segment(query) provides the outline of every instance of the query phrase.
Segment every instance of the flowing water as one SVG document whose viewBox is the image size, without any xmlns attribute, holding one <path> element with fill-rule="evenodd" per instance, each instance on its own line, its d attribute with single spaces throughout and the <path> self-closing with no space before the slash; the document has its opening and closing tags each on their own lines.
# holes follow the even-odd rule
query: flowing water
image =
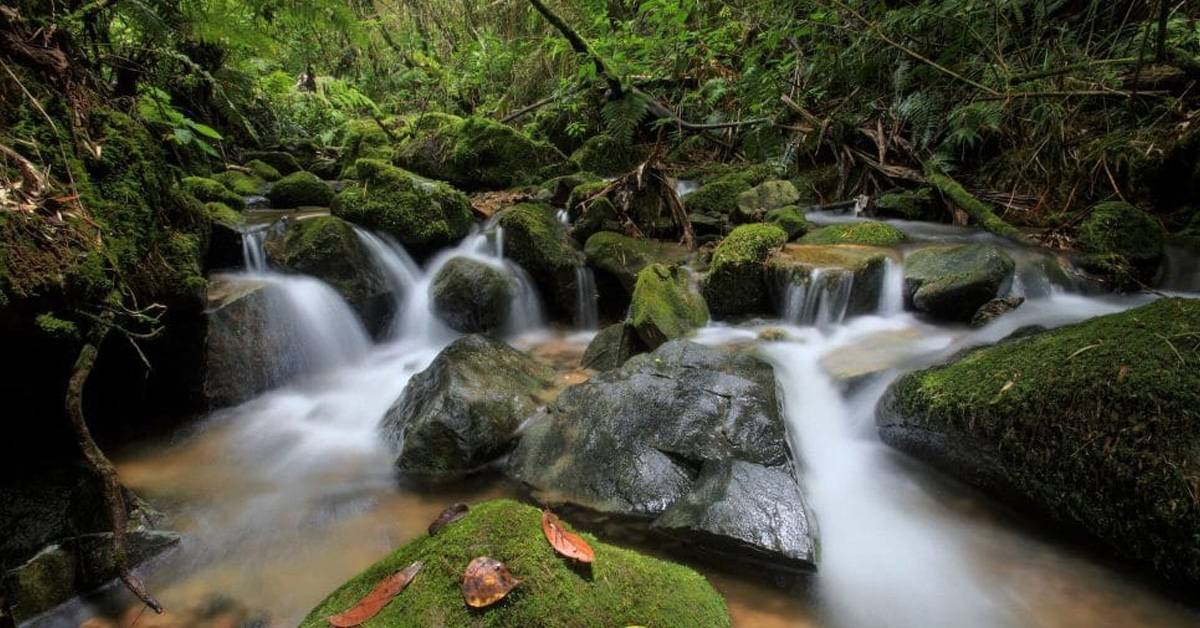
<svg viewBox="0 0 1200 628">
<path fill-rule="evenodd" d="M 902 256 L 915 245 L 905 245 L 886 266 L 873 314 L 852 316 L 845 305 L 853 282 L 835 273 L 817 274 L 786 297 L 781 320 L 754 321 L 734 326 L 713 324 L 697 333 L 696 341 L 722 345 L 752 345 L 774 365 L 798 476 L 809 493 L 820 534 L 820 571 L 798 581 L 688 558 L 726 597 L 738 626 L 958 627 L 1030 625 L 1056 627 L 1200 626 L 1200 616 L 1112 564 L 882 445 L 874 429 L 874 405 L 895 375 L 973 345 L 995 341 L 1026 325 L 1056 326 L 1136 306 L 1150 297 L 1095 297 L 1050 254 L 1013 250 L 1019 269 L 1013 288 L 1029 301 L 980 330 L 930 325 L 902 310 Z M 185 534 L 182 546 L 140 570 L 173 615 L 140 625 L 180 626 L 216 605 L 241 618 L 260 617 L 269 625 L 293 625 L 328 592 L 399 545 L 418 536 L 447 503 L 521 495 L 520 489 L 492 473 L 431 492 L 398 481 L 377 424 L 414 374 L 425 368 L 456 335 L 432 314 L 429 283 L 448 259 L 464 255 L 505 271 L 517 287 L 504 338 L 557 368 L 562 387 L 587 378 L 578 362 L 590 335 L 547 327 L 532 283 L 520 268 L 503 257 L 503 232 L 490 223 L 420 267 L 394 241 L 360 230 L 359 238 L 392 290 L 397 314 L 385 337 L 373 343 L 337 293 L 315 279 L 273 272 L 261 250 L 265 231 L 247 232 L 244 280 L 265 282 L 282 295 L 271 315 L 281 326 L 295 327 L 302 354 L 271 356 L 278 361 L 302 360 L 307 367 L 289 383 L 235 407 L 219 411 L 169 439 L 135 444 L 115 456 L 127 485 L 169 514 L 167 526 Z M 32 625 L 129 626 L 138 609 L 119 586 L 99 594 L 67 604 Z M 954 227 L 895 222 L 920 242 L 993 241 L 992 236 Z M 782 330 L 785 341 L 762 342 L 757 339 L 764 328 Z M 632 544 L 657 553 L 657 540 L 643 536 Z M 580 276 L 580 308 L 594 297 Z M 594 313 L 576 320 L 576 328 L 596 328 Z"/>
</svg>

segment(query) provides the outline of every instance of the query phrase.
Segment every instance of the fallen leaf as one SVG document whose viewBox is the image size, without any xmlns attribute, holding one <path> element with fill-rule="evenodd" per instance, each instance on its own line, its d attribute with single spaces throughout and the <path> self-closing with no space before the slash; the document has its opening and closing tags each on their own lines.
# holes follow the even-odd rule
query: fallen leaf
<svg viewBox="0 0 1200 628">
<path fill-rule="evenodd" d="M 520 583 L 509 571 L 503 563 L 490 557 L 482 556 L 472 560 L 465 570 L 462 585 L 463 596 L 468 605 L 475 608 L 481 608 L 489 606 L 502 599 Z"/>
<path fill-rule="evenodd" d="M 432 522 L 428 528 L 428 535 L 433 536 L 446 526 L 459 520 L 466 516 L 470 508 L 465 503 L 456 503 L 449 506 L 441 512 L 437 518 Z"/>
<path fill-rule="evenodd" d="M 542 518 L 542 529 L 551 546 L 561 555 L 583 563 L 592 563 L 594 559 L 594 552 L 582 537 L 565 529 L 557 517 L 549 510 L 544 510 Z"/>
<path fill-rule="evenodd" d="M 1129 371 L 1129 365 L 1121 365 L 1119 369 L 1118 378 L 1118 383 L 1122 383 L 1125 379 Z"/>
<path fill-rule="evenodd" d="M 329 623 L 333 626 L 340 628 L 346 628 L 359 625 L 373 617 L 410 583 L 423 566 L 423 561 L 416 561 L 404 569 L 384 579 L 350 609 L 328 618 Z"/>
</svg>

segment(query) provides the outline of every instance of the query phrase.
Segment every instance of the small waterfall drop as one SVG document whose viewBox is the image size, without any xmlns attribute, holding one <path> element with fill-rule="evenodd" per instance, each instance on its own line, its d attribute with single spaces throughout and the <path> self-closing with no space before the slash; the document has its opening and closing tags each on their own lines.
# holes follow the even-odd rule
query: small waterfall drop
<svg viewBox="0 0 1200 628">
<path fill-rule="evenodd" d="M 242 232 L 242 245 L 243 259 L 245 270 L 252 273 L 259 273 L 266 272 L 267 265 L 264 247 L 265 240 L 268 233 L 268 228 L 264 227 Z"/>
<path fill-rule="evenodd" d="M 598 317 L 598 294 L 594 274 L 591 268 L 585 265 L 581 265 L 576 268 L 576 299 L 575 328 L 582 331 L 588 331 L 597 329 L 599 324 Z"/>
<path fill-rule="evenodd" d="M 840 323 L 845 319 L 854 282 L 853 272 L 838 269 L 813 268 L 803 280 L 791 280 L 785 288 L 784 319 L 796 325 L 814 325 L 824 330 Z"/>
<path fill-rule="evenodd" d="M 904 309 L 904 273 L 903 264 L 888 256 L 885 262 L 879 300 L 877 309 L 879 314 L 883 316 L 893 316 L 902 313 Z"/>
</svg>

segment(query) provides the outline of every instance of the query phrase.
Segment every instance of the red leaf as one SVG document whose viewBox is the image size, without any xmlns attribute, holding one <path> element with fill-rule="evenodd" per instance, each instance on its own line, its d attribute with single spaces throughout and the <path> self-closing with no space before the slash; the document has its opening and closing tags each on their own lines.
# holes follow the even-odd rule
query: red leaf
<svg viewBox="0 0 1200 628">
<path fill-rule="evenodd" d="M 343 612 L 327 618 L 331 625 L 340 628 L 347 628 L 360 625 L 373 617 L 410 583 L 423 566 L 423 561 L 416 561 L 403 570 L 399 571 L 383 580 L 354 606 Z"/>
<path fill-rule="evenodd" d="M 448 507 L 432 522 L 428 528 L 428 535 L 433 536 L 446 526 L 459 520 L 466 516 L 469 510 L 468 505 L 461 503 L 455 503 Z"/>
<path fill-rule="evenodd" d="M 544 510 L 542 518 L 542 528 L 546 538 L 554 549 L 561 555 L 583 563 L 593 563 L 595 555 L 591 547 L 578 535 L 563 528 L 558 518 L 550 510 Z"/>
<path fill-rule="evenodd" d="M 502 599 L 520 583 L 508 570 L 506 566 L 497 560 L 483 555 L 472 560 L 465 570 L 462 585 L 462 590 L 465 602 L 470 606 L 476 608 L 488 607 Z"/>
</svg>

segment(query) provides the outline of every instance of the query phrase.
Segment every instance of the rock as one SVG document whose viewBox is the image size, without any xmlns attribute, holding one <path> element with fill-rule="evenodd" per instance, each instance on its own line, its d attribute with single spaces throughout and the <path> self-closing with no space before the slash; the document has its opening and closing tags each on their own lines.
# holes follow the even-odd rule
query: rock
<svg viewBox="0 0 1200 628">
<path fill-rule="evenodd" d="M 404 246 L 409 253 L 420 258 L 428 256 L 445 247 L 456 243 L 466 236 L 473 222 L 469 199 L 464 194 L 445 184 L 423 180 L 403 170 L 377 160 L 361 159 L 354 164 L 358 184 L 349 186 L 334 197 L 331 206 L 331 214 L 373 230 L 389 234 Z"/>
<path fill-rule="evenodd" d="M 652 524 L 654 528 L 693 542 L 700 537 L 708 547 L 718 548 L 735 560 L 761 560 L 773 566 L 781 561 L 795 569 L 810 569 L 816 564 L 816 545 L 812 530 L 815 526 L 807 509 L 805 497 L 789 469 L 767 467 L 738 460 L 705 463 L 691 491 L 676 501 Z"/>
<path fill-rule="evenodd" d="M 727 220 L 737 208 L 739 196 L 755 186 L 775 177 L 775 168 L 765 164 L 726 172 L 715 177 L 705 178 L 702 185 L 683 199 L 684 206 L 687 212 L 707 215 L 715 219 Z M 695 178 L 698 173 L 683 173 L 682 178 L 688 179 Z"/>
<path fill-rule="evenodd" d="M 268 284 L 246 278 L 218 276 L 210 280 L 208 287 L 208 308 L 205 313 L 207 330 L 205 356 L 204 396 L 210 406 L 214 408 L 237 404 L 286 381 L 298 372 L 299 366 L 287 360 L 275 360 L 274 356 L 285 355 L 296 331 L 273 323 L 269 315 L 273 300 L 284 298 Z"/>
<path fill-rule="evenodd" d="M 765 222 L 776 225 L 785 231 L 790 242 L 803 235 L 809 230 L 809 224 L 802 211 L 797 206 L 786 206 L 767 211 L 765 215 Z"/>
<path fill-rule="evenodd" d="M 644 345 L 631 325 L 625 322 L 621 322 L 604 328 L 590 342 L 582 358 L 581 367 L 600 371 L 608 371 L 621 367 L 630 357 L 645 352 L 649 349 Z"/>
<path fill-rule="evenodd" d="M 906 375 L 895 382 L 879 404 L 877 420 L 884 441 L 1022 508 L 1030 508 L 1103 542 L 1114 554 L 1152 568 L 1166 578 L 1193 589 L 1200 581 L 1200 520 L 1194 479 L 1200 476 L 1200 345 L 1183 339 L 1200 335 L 1200 300 L 1162 298 L 1142 307 L 1049 331 L 1027 335 L 971 351 L 949 363 Z"/>
<path fill-rule="evenodd" d="M 763 222 L 768 211 L 788 206 L 793 206 L 800 200 L 800 194 L 791 182 L 783 180 L 774 180 L 764 182 L 739 194 L 737 198 L 737 207 L 733 215 L 733 222 L 740 224 Z"/>
<path fill-rule="evenodd" d="M 538 200 L 548 203 L 556 207 L 566 207 L 573 192 L 579 186 L 600 181 L 599 177 L 589 172 L 580 172 L 572 174 L 555 177 L 545 181 L 538 186 Z"/>
<path fill-rule="evenodd" d="M 787 240 L 787 234 L 777 226 L 765 224 L 754 224 L 737 227 L 724 239 L 714 252 L 708 274 L 703 285 L 703 295 L 713 316 L 718 318 L 740 315 L 766 313 L 770 311 L 767 286 L 764 275 L 764 263 L 771 253 L 784 245 Z"/>
<path fill-rule="evenodd" d="M 583 570 L 555 553 L 547 542 L 541 528 L 541 513 L 535 508 L 508 500 L 495 500 L 472 505 L 466 517 L 433 536 L 422 536 L 370 567 L 329 595 L 300 624 L 302 628 L 325 628 L 330 616 L 350 608 L 383 578 L 421 559 L 425 564 L 412 584 L 383 608 L 369 624 L 384 626 L 473 626 L 482 623 L 500 626 L 684 626 L 727 627 L 731 624 L 724 601 L 703 576 L 688 568 L 601 542 L 589 533 L 580 534 L 596 553 L 596 561 Z M 465 565 L 482 554 L 502 561 L 521 584 L 503 601 L 480 612 L 465 606 L 459 584 Z"/>
<path fill-rule="evenodd" d="M 551 383 L 554 376 L 551 370 L 501 341 L 478 335 L 470 335 L 459 339 L 442 351 L 428 368 L 411 379 L 401 396 L 385 415 L 380 427 L 398 450 L 396 468 L 409 475 L 438 481 L 458 478 L 503 455 L 511 446 L 521 423 L 537 411 L 539 404 L 537 398 Z"/>
<path fill-rule="evenodd" d="M 927 247 L 909 254 L 905 261 L 904 289 L 906 302 L 909 306 L 942 320 L 967 322 L 981 306 L 998 296 L 1011 280 L 1016 265 L 1010 256 L 994 246 L 978 244 Z"/>
<path fill-rule="evenodd" d="M 212 269 L 233 268 L 242 268 L 244 264 L 244 255 L 241 228 L 243 215 L 222 203 L 209 202 L 204 205 L 205 213 L 212 225 L 208 254 L 204 262 L 204 268 Z"/>
<path fill-rule="evenodd" d="M 632 297 L 629 320 L 641 340 L 652 350 L 667 341 L 683 337 L 707 323 L 709 318 L 707 306 L 702 296 L 693 290 L 690 278 L 686 270 L 678 266 L 668 266 L 658 263 L 647 266 L 638 273 L 636 285 Z"/>
<path fill-rule="evenodd" d="M 1020 296 L 1012 296 L 1008 297 L 992 299 L 980 307 L 973 315 L 970 321 L 970 326 L 975 328 L 982 327 L 989 323 L 996 318 L 1016 309 L 1025 302 L 1025 298 Z"/>
<path fill-rule="evenodd" d="M 846 223 L 830 225 L 811 231 L 800 239 L 801 244 L 852 244 L 889 247 L 899 244 L 907 239 L 904 233 L 892 226 L 885 223 L 870 221 Z"/>
<path fill-rule="evenodd" d="M 354 175 L 354 163 L 360 159 L 373 159 L 390 163 L 395 153 L 393 141 L 374 119 L 368 117 L 349 120 L 346 124 L 346 129 L 342 139 L 340 163 L 349 174 Z M 384 119 L 384 124 L 394 131 L 400 130 L 396 126 L 396 118 Z M 335 178 L 346 178 L 340 175 Z"/>
<path fill-rule="evenodd" d="M 919 364 L 928 351 L 921 343 L 922 337 L 920 332 L 910 329 L 879 331 L 862 336 L 852 344 L 840 347 L 837 351 L 826 354 L 819 359 L 819 366 L 834 382 L 844 389 L 852 389 L 880 374 L 897 369 L 910 368 Z"/>
<path fill-rule="evenodd" d="M 570 230 L 572 237 L 581 242 L 587 242 L 593 235 L 603 232 L 623 233 L 623 229 L 619 215 L 615 205 L 607 196 L 595 196 L 607 186 L 604 181 L 579 184 L 573 189 L 567 200 L 568 219 L 571 225 Z"/>
<path fill-rule="evenodd" d="M 1099 275 L 1119 289 L 1135 289 L 1154 280 L 1165 251 L 1165 236 L 1162 226 L 1154 217 L 1126 202 L 1116 201 L 1097 204 L 1079 226 L 1076 235 L 1076 244 L 1086 255 L 1079 263 L 1084 269 Z"/>
<path fill-rule="evenodd" d="M 594 270 L 602 309 L 617 316 L 623 316 L 627 308 L 635 286 L 637 274 L 648 265 L 657 262 L 671 264 L 683 262 L 689 254 L 686 248 L 678 244 L 644 239 L 635 239 L 619 233 L 604 231 L 589 237 L 584 248 L 588 265 Z"/>
<path fill-rule="evenodd" d="M 269 164 L 261 160 L 248 160 L 244 165 L 253 175 L 267 182 L 271 182 L 278 181 L 282 176 L 279 171 Z"/>
<path fill-rule="evenodd" d="M 300 171 L 287 175 L 272 185 L 267 194 L 273 208 L 287 209 L 305 206 L 325 207 L 329 205 L 333 197 L 333 192 L 329 185 L 310 172 L 304 171 Z"/>
<path fill-rule="evenodd" d="M 945 210 L 935 198 L 934 190 L 930 187 L 922 187 L 914 189 L 894 191 L 880 196 L 877 200 L 875 206 L 876 215 L 907 220 L 922 221 L 936 221 L 945 214 Z"/>
<path fill-rule="evenodd" d="M 578 170 L 595 173 L 602 176 L 611 177 L 625 174 L 638 166 L 645 157 L 646 151 L 605 134 L 600 134 L 590 138 L 570 156 L 570 161 Z"/>
<path fill-rule="evenodd" d="M 874 312 L 878 307 L 882 290 L 889 253 L 887 249 L 874 247 L 850 245 L 820 245 L 790 244 L 770 255 L 765 264 L 767 286 L 780 311 L 784 311 L 789 294 L 789 287 L 795 285 L 811 285 L 815 276 L 824 281 L 850 281 L 846 312 L 849 316 Z"/>
<path fill-rule="evenodd" d="M 309 171 L 322 180 L 334 180 L 340 177 L 341 168 L 337 160 L 329 158 L 318 158 L 309 165 Z"/>
<path fill-rule="evenodd" d="M 486 333 L 500 328 L 507 320 L 515 290 L 513 283 L 505 271 L 483 262 L 463 257 L 457 257 L 447 261 L 434 278 L 430 288 L 434 313 L 450 327 L 462 333 Z"/>
<path fill-rule="evenodd" d="M 184 191 L 202 203 L 214 202 L 223 204 L 237 211 L 245 210 L 245 202 L 242 197 L 226 188 L 222 183 L 212 179 L 201 177 L 190 176 L 182 178 L 181 185 Z"/>
<path fill-rule="evenodd" d="M 227 170 L 212 176 L 212 179 L 222 184 L 230 191 L 242 197 L 261 194 L 266 185 L 266 181 L 252 174 L 248 174 L 239 170 Z"/>
<path fill-rule="evenodd" d="M 266 163 L 277 171 L 280 176 L 285 176 L 303 169 L 298 160 L 292 155 L 288 153 L 280 151 L 247 151 L 242 155 L 246 162 L 258 161 Z"/>
<path fill-rule="evenodd" d="M 509 126 L 481 117 L 458 118 L 442 115 L 413 128 L 414 137 L 399 147 L 395 159 L 398 164 L 420 174 L 447 182 L 465 190 L 500 189 L 534 183 L 557 173 L 566 158 L 551 144 L 534 140 Z"/>
<path fill-rule="evenodd" d="M 500 215 L 499 224 L 504 230 L 504 255 L 524 268 L 531 276 L 552 315 L 562 320 L 574 320 L 576 306 L 577 271 L 583 264 L 584 258 L 572 245 L 562 224 L 557 220 L 548 206 L 524 203 L 505 209 Z"/>
</svg>

